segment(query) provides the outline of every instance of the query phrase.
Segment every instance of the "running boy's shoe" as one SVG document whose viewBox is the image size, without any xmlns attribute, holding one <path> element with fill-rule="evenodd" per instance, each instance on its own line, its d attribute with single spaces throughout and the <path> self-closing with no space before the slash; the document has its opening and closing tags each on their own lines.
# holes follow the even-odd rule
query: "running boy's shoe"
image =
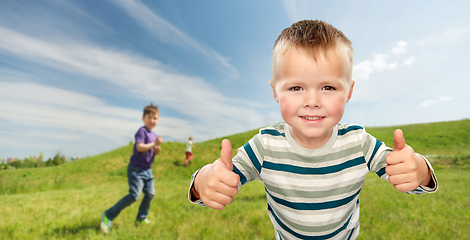
<svg viewBox="0 0 470 240">
<path fill-rule="evenodd" d="M 100 227 L 103 233 L 108 234 L 111 227 L 111 225 L 112 221 L 107 218 L 105 212 L 103 212 L 101 218 L 101 220 Z"/>
<path fill-rule="evenodd" d="M 146 219 L 142 220 L 135 220 L 135 226 L 144 225 L 152 224 L 155 223 Z"/>
</svg>

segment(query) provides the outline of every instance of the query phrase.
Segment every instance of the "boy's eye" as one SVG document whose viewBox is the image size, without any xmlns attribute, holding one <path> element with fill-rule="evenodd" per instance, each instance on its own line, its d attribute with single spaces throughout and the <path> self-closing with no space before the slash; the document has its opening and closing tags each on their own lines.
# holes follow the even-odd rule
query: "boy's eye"
<svg viewBox="0 0 470 240">
<path fill-rule="evenodd" d="M 331 86 L 325 86 L 325 88 L 324 86 L 322 90 L 330 91 L 335 90 L 335 88 Z"/>
<path fill-rule="evenodd" d="M 301 91 L 302 89 L 302 87 L 296 86 L 291 88 L 290 89 L 290 90 L 295 91 Z"/>
</svg>

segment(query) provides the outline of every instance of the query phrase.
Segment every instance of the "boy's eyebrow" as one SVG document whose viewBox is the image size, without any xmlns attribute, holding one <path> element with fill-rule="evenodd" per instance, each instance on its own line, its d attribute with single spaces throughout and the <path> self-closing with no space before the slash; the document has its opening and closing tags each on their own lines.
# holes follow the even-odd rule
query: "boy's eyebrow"
<svg viewBox="0 0 470 240">
<path fill-rule="evenodd" d="M 327 80 L 325 80 L 319 83 L 321 85 L 332 85 L 336 87 L 334 88 L 343 88 L 341 87 L 347 88 L 347 86 L 349 83 L 350 82 L 346 79 L 343 79 L 339 78 L 334 80 L 333 79 L 329 81 Z"/>
</svg>

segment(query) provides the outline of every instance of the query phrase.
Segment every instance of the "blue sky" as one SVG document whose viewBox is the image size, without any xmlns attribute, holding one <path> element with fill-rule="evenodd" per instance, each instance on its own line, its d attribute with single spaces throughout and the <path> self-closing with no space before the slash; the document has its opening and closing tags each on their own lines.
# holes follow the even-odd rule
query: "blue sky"
<svg viewBox="0 0 470 240">
<path fill-rule="evenodd" d="M 160 107 L 160 120 L 155 131 L 169 141 L 184 141 L 191 135 L 197 142 L 261 127 L 282 120 L 269 84 L 272 45 L 282 30 L 298 20 L 307 19 L 325 20 L 344 32 L 352 40 L 355 53 L 353 77 L 357 84 L 342 121 L 367 126 L 383 126 L 464 119 L 470 117 L 470 74 L 468 65 L 470 53 L 470 2 L 466 1 L 274 1 L 270 0 L 208 1 L 158 1 L 142 0 L 64 1 L 58 0 L 28 1 L 0 0 L 0 158 L 15 157 L 22 158 L 44 152 L 47 158 L 59 151 L 69 156 L 88 156 L 108 151 L 129 143 L 141 124 L 142 107 L 152 102 Z"/>
</svg>

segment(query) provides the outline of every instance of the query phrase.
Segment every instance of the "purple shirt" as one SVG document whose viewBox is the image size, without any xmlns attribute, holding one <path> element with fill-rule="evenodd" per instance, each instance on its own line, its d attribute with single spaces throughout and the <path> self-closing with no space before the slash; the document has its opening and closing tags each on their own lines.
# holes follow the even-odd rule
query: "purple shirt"
<svg viewBox="0 0 470 240">
<path fill-rule="evenodd" d="M 155 132 L 147 130 L 143 125 L 136 133 L 135 136 L 135 143 L 133 149 L 133 154 L 130 159 L 130 163 L 132 166 L 144 169 L 150 169 L 154 161 L 154 157 L 155 155 L 153 147 L 149 150 L 144 152 L 138 152 L 136 146 L 137 143 L 141 143 L 146 144 L 154 142 L 157 138 L 158 136 Z"/>
</svg>

